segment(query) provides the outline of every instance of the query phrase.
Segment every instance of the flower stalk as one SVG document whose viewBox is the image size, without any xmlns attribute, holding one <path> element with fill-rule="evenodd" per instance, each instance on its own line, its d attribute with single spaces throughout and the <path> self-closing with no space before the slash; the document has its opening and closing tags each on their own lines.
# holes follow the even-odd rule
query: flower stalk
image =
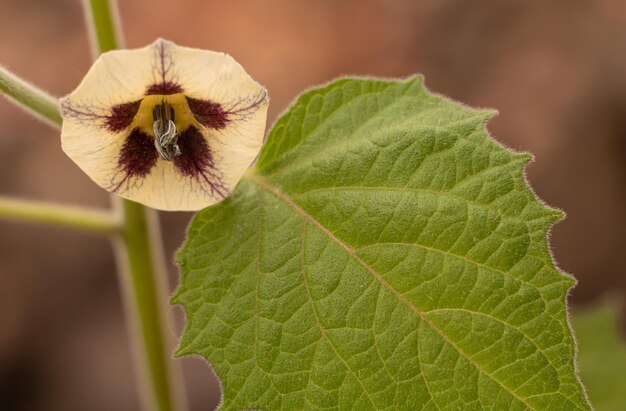
<svg viewBox="0 0 626 411">
<path fill-rule="evenodd" d="M 133 346 L 137 360 L 139 387 L 143 394 L 143 405 L 146 410 L 173 411 L 183 410 L 185 402 L 179 381 L 180 373 L 170 354 L 172 343 L 166 334 L 166 313 L 164 305 L 167 297 L 163 253 L 156 212 L 137 203 L 112 197 L 115 212 L 97 210 L 0 197 L 0 219 L 42 223 L 112 235 L 123 292 L 130 331 L 133 337 Z M 58 100 L 19 78 L 4 68 L 0 66 L 0 91 L 15 103 L 56 128 L 60 128 L 62 123 Z M 86 14 L 94 58 L 104 52 L 117 48 L 122 43 L 118 28 L 115 4 L 107 0 L 84 0 Z"/>
<path fill-rule="evenodd" d="M 165 333 L 166 325 L 166 313 L 164 305 L 167 297 L 165 290 L 166 281 L 164 267 L 162 263 L 163 249 L 158 228 L 158 219 L 155 210 L 147 209 L 142 205 L 131 201 L 113 197 L 114 204 L 123 214 L 123 223 L 121 235 L 115 239 L 115 251 L 131 333 L 133 337 L 135 354 L 139 361 L 137 374 L 140 386 L 144 395 L 144 408 L 148 410 L 171 411 L 184 409 L 184 400 L 180 384 L 175 381 L 181 374 L 170 354 L 170 342 Z M 92 49 L 95 58 L 99 54 L 118 48 L 121 44 L 121 35 L 117 22 L 117 11 L 115 2 L 107 0 L 84 0 L 87 25 L 92 43 Z"/>
<path fill-rule="evenodd" d="M 95 59 L 101 54 L 124 46 L 121 33 L 117 5 L 115 1 L 103 0 L 83 0 L 83 8 L 89 36 L 93 59 Z"/>
<path fill-rule="evenodd" d="M 175 365 L 171 356 L 171 343 L 164 332 L 166 315 L 163 304 L 166 300 L 165 290 L 166 282 L 164 267 L 155 254 L 162 253 L 157 216 L 154 211 L 134 202 L 115 198 L 115 206 L 120 208 L 123 216 L 123 227 L 120 236 L 114 237 L 114 247 L 127 317 L 128 326 L 133 342 L 133 349 L 136 361 L 138 385 L 143 397 L 143 405 L 146 410 L 170 411 L 183 409 L 183 399 L 180 393 L 180 387 L 174 385 L 175 376 L 180 376 L 180 371 L 173 369 Z"/>
</svg>

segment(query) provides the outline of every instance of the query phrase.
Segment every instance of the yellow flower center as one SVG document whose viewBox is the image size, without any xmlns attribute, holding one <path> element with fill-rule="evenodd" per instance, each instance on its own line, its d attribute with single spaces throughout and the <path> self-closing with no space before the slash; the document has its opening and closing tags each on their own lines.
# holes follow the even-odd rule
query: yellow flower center
<svg viewBox="0 0 626 411">
<path fill-rule="evenodd" d="M 155 120 L 153 117 L 153 113 L 156 107 L 166 103 L 173 109 L 174 115 L 173 121 L 179 134 L 183 133 L 189 126 L 194 125 L 196 121 L 190 109 L 185 96 L 181 93 L 169 95 L 149 95 L 143 98 L 139 108 L 130 129 L 138 128 L 146 134 L 154 137 L 153 125 Z"/>
</svg>

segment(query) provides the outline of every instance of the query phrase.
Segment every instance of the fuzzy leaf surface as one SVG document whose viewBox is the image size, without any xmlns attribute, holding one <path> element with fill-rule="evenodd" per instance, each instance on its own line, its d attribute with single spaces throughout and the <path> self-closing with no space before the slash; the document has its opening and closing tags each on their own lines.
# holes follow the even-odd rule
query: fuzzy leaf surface
<svg viewBox="0 0 626 411">
<path fill-rule="evenodd" d="M 274 126 L 255 169 L 250 171 L 229 199 L 198 214 L 190 225 L 187 240 L 177 257 L 183 275 L 173 303 L 182 304 L 188 318 L 177 355 L 198 354 L 209 361 L 223 384 L 223 409 L 447 410 L 451 409 L 568 410 L 589 408 L 575 372 L 573 339 L 566 318 L 565 296 L 575 280 L 556 269 L 547 246 L 547 231 L 562 215 L 538 201 L 527 185 L 522 171 L 532 156 L 508 151 L 489 137 L 484 125 L 494 112 L 474 110 L 425 90 L 420 76 L 401 81 L 343 79 L 303 94 Z"/>
</svg>

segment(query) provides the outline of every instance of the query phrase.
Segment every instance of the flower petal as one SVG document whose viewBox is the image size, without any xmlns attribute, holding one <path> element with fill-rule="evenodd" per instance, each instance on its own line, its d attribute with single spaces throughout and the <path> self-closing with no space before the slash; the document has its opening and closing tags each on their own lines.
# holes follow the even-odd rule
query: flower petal
<svg viewBox="0 0 626 411">
<path fill-rule="evenodd" d="M 94 64 L 76 90 L 61 100 L 63 118 L 62 149 L 100 186 L 121 196 L 155 208 L 167 210 L 197 210 L 218 202 L 228 196 L 258 154 L 263 142 L 268 102 L 266 90 L 252 79 L 234 59 L 222 53 L 186 48 L 161 39 L 142 49 L 113 51 L 102 55 Z M 154 105 L 171 99 L 178 128 L 177 144 L 181 154 L 168 161 L 163 160 L 158 154 L 152 129 L 152 112 Z"/>
</svg>

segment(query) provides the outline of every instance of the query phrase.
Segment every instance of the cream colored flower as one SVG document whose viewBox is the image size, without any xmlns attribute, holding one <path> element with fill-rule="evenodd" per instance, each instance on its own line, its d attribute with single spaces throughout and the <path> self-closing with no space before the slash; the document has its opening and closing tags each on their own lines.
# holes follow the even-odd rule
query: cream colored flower
<svg viewBox="0 0 626 411">
<path fill-rule="evenodd" d="M 267 91 L 251 78 L 233 58 L 226 54 L 177 46 L 171 42 L 160 39 L 145 48 L 107 52 L 98 58 L 76 90 L 61 100 L 61 111 L 63 116 L 62 147 L 66 154 L 100 186 L 125 198 L 162 210 L 198 210 L 220 201 L 229 195 L 258 154 L 263 142 L 268 104 Z"/>
</svg>

